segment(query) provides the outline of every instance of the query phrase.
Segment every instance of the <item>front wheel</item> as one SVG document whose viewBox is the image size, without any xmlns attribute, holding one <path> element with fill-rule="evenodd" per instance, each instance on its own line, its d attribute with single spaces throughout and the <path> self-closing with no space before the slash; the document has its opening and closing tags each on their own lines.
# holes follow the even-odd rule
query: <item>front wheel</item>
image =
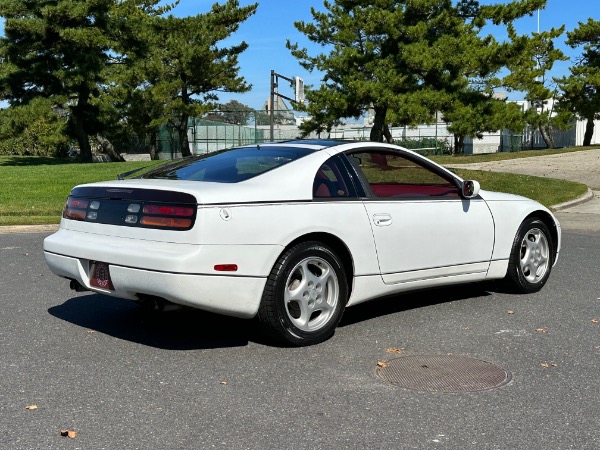
<svg viewBox="0 0 600 450">
<path fill-rule="evenodd" d="M 521 225 L 513 243 L 506 280 L 513 289 L 521 293 L 531 293 L 539 291 L 545 284 L 550 274 L 553 261 L 553 247 L 552 238 L 546 225 L 537 218 L 528 218 Z"/>
<path fill-rule="evenodd" d="M 267 333 L 284 344 L 299 346 L 315 344 L 323 341 L 330 337 L 341 319 L 348 295 L 348 286 L 345 271 L 339 258 L 332 249 L 321 243 L 312 241 L 298 244 L 286 251 L 279 259 L 268 277 L 258 314 L 258 319 Z"/>
</svg>

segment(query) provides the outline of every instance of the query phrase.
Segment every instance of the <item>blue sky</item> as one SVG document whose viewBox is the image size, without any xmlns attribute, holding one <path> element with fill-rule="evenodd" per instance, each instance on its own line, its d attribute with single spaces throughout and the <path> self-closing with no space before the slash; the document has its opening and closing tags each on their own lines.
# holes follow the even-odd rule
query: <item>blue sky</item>
<svg viewBox="0 0 600 450">
<path fill-rule="evenodd" d="M 306 84 L 319 85 L 320 75 L 314 72 L 310 73 L 303 69 L 285 47 L 286 39 L 308 47 L 313 55 L 319 51 L 319 47 L 311 47 L 309 41 L 294 27 L 293 22 L 301 20 L 309 21 L 313 18 L 310 13 L 311 6 L 322 10 L 323 0 L 257 0 L 259 4 L 256 14 L 241 25 L 239 30 L 232 38 L 232 42 L 246 41 L 250 46 L 239 58 L 241 73 L 253 87 L 251 92 L 243 94 L 220 94 L 222 103 L 233 98 L 254 108 L 260 108 L 269 96 L 270 70 L 289 77 L 299 76 L 304 79 Z M 548 0 L 546 8 L 540 12 L 540 31 L 548 30 L 553 27 L 566 26 L 566 32 L 577 27 L 578 22 L 586 22 L 589 16 L 597 20 L 600 16 L 600 0 Z M 192 15 L 208 11 L 215 0 L 181 0 L 179 6 L 172 12 L 176 15 Z M 533 16 L 520 19 L 516 24 L 518 33 L 528 33 L 537 31 L 537 13 Z M 556 43 L 568 56 L 575 57 L 581 52 L 564 45 L 566 33 Z M 568 74 L 569 61 L 555 64 L 552 75 L 559 76 Z M 481 0 L 482 4 L 497 3 L 502 0 Z M 520 99 L 519 93 L 510 94 L 511 99 L 516 100 Z M 281 94 L 292 96 L 292 91 L 286 92 L 282 87 Z M 250 4 L 254 1 L 240 0 L 241 5 Z"/>
</svg>

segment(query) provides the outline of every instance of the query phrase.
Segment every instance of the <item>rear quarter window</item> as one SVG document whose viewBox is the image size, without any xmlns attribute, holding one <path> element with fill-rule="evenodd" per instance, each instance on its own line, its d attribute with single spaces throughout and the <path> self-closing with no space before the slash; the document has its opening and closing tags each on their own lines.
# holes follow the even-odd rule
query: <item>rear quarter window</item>
<svg viewBox="0 0 600 450">
<path fill-rule="evenodd" d="M 150 171 L 139 178 L 152 179 L 164 179 L 229 183 L 235 183 L 252 178 L 286 164 L 309 154 L 312 150 L 302 148 L 276 147 L 269 146 L 268 148 L 257 146 L 227 150 L 197 157 L 193 157 Z"/>
</svg>

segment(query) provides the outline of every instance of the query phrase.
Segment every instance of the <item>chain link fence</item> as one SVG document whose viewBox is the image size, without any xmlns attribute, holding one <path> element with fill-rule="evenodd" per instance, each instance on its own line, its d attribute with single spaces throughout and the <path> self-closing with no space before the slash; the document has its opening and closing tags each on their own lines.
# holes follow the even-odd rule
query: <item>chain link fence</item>
<svg viewBox="0 0 600 450">
<path fill-rule="evenodd" d="M 188 125 L 188 140 L 193 154 L 203 154 L 237 146 L 258 144 L 270 141 L 270 118 L 267 111 L 257 110 L 245 110 L 241 111 L 214 111 L 201 118 L 190 118 Z M 396 144 L 416 151 L 425 155 L 455 154 L 453 134 L 448 129 L 448 124 L 441 122 L 437 123 L 412 127 L 390 127 L 390 132 Z M 528 130 L 518 133 L 506 130 L 495 133 L 484 133 L 478 138 L 466 138 L 464 142 L 464 154 L 472 154 L 507 152 L 547 148 L 538 130 Z M 301 137 L 300 125 L 303 119 L 290 110 L 274 111 L 273 141 L 297 139 Z M 330 132 L 312 133 L 306 138 L 326 138 L 353 141 L 369 141 L 371 124 L 360 125 L 355 123 L 334 128 Z M 181 157 L 179 141 L 176 131 L 171 127 L 162 125 L 157 132 L 155 147 L 157 157 L 161 159 L 173 159 Z M 576 126 L 566 131 L 554 131 L 553 136 L 556 147 L 574 146 L 576 142 Z"/>
</svg>

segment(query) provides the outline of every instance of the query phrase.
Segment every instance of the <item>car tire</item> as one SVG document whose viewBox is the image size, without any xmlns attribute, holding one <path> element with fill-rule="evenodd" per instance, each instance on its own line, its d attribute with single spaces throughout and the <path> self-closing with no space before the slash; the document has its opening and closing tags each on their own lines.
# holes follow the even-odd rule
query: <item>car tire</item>
<svg viewBox="0 0 600 450">
<path fill-rule="evenodd" d="M 331 248 L 319 242 L 310 241 L 297 244 L 283 253 L 274 266 L 267 280 L 258 314 L 259 321 L 264 331 L 280 343 L 285 345 L 300 346 L 316 344 L 331 337 L 341 318 L 348 298 L 348 285 L 345 271 L 341 260 Z"/>
<path fill-rule="evenodd" d="M 520 293 L 531 293 L 539 291 L 545 284 L 550 274 L 554 259 L 554 249 L 551 235 L 546 225 L 537 218 L 533 217 L 527 219 L 521 224 L 513 242 L 507 274 L 505 280 L 511 290 Z"/>
</svg>

